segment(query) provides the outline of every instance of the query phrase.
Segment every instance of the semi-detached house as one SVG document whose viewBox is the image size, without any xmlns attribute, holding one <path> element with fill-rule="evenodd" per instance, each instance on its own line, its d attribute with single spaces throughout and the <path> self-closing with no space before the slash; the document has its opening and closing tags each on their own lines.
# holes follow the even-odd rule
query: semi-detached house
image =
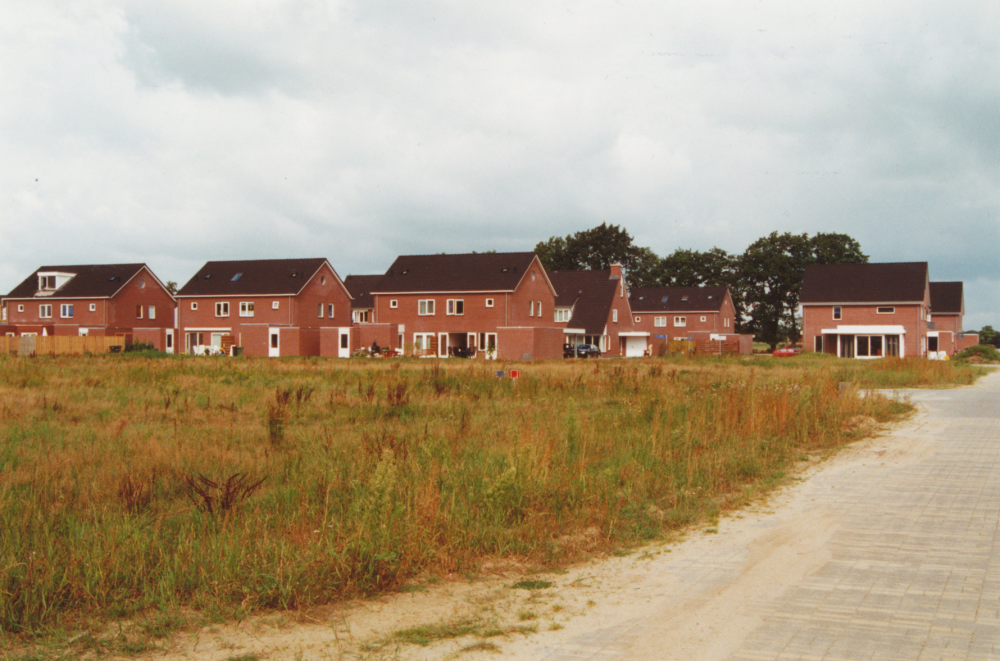
<svg viewBox="0 0 1000 661">
<path fill-rule="evenodd" d="M 549 276 L 558 294 L 555 303 L 554 322 L 563 329 L 566 345 L 590 344 L 598 346 L 603 356 L 628 357 L 642 356 L 646 349 L 646 338 L 649 334 L 635 330 L 626 285 L 620 265 L 613 265 L 609 270 L 552 271 Z"/>
</svg>

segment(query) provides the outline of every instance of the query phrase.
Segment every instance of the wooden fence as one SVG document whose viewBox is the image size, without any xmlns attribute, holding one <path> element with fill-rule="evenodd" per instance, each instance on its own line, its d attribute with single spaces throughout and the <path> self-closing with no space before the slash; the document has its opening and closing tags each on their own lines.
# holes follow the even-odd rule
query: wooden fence
<svg viewBox="0 0 1000 661">
<path fill-rule="evenodd" d="M 21 356 L 40 355 L 81 355 L 85 353 L 106 353 L 114 351 L 113 347 L 119 347 L 118 351 L 123 351 L 131 337 L 123 335 L 111 336 L 0 336 L 0 352 L 16 354 Z"/>
</svg>

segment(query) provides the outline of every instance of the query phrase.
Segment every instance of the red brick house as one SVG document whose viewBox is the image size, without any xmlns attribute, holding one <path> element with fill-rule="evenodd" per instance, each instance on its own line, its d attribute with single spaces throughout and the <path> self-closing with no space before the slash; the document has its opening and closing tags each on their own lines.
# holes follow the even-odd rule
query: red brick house
<svg viewBox="0 0 1000 661">
<path fill-rule="evenodd" d="M 8 335 L 109 336 L 124 335 L 133 340 L 152 344 L 161 351 L 174 352 L 173 336 L 175 300 L 163 284 L 145 264 L 45 266 L 38 269 L 1 300 L 5 310 Z"/>
<path fill-rule="evenodd" d="M 223 261 L 208 262 L 178 291 L 178 332 L 183 352 L 194 354 L 224 352 L 231 346 L 241 346 L 247 356 L 318 356 L 349 357 L 351 350 L 351 296 L 330 263 L 324 258 Z"/>
<path fill-rule="evenodd" d="M 978 343 L 978 333 L 963 333 L 964 305 L 964 282 L 930 282 L 931 310 L 931 328 L 928 332 L 928 357 L 940 359 L 950 358 L 963 349 Z"/>
<path fill-rule="evenodd" d="M 373 299 L 373 322 L 399 327 L 391 347 L 402 347 L 407 355 L 446 357 L 459 354 L 510 359 L 554 358 L 561 356 L 563 331 L 553 323 L 555 290 L 542 264 L 534 253 L 484 253 L 399 256 L 371 292 Z"/>
<path fill-rule="evenodd" d="M 841 264 L 809 265 L 805 271 L 800 300 L 802 306 L 804 351 L 826 352 L 841 357 L 866 359 L 894 356 L 904 357 L 927 356 L 931 303 L 931 293 L 927 262 L 902 263 Z"/>
<path fill-rule="evenodd" d="M 344 283 L 352 297 L 351 309 L 353 323 L 362 324 L 372 323 L 374 319 L 374 306 L 371 291 L 382 280 L 383 274 L 374 275 L 349 275 L 344 278 Z"/>
<path fill-rule="evenodd" d="M 646 348 L 647 333 L 637 331 L 633 326 L 633 318 L 628 295 L 620 265 L 613 265 L 610 270 L 550 271 L 549 276 L 558 294 L 555 301 L 553 314 L 555 324 L 563 329 L 565 344 L 593 344 L 599 347 L 603 356 L 623 357 L 628 356 L 642 356 Z"/>
<path fill-rule="evenodd" d="M 729 289 L 723 286 L 705 287 L 652 287 L 635 289 L 631 294 L 630 301 L 636 330 L 648 333 L 648 350 L 651 355 L 663 355 L 670 340 L 693 340 L 697 343 L 720 342 L 719 349 L 735 353 L 752 353 L 752 336 L 738 334 L 735 327 L 735 308 Z"/>
</svg>

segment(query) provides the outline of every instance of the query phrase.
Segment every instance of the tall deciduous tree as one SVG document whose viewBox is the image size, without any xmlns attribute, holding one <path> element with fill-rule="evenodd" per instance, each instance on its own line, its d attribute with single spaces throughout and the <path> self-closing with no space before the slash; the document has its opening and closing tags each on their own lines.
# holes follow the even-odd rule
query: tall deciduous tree
<svg viewBox="0 0 1000 661">
<path fill-rule="evenodd" d="M 634 245 L 632 237 L 620 226 L 604 223 L 594 228 L 577 232 L 564 238 L 555 236 L 536 245 L 535 251 L 547 270 L 599 270 L 608 269 L 613 264 L 622 264 L 629 286 L 635 286 L 633 278 L 637 276 L 644 279 L 650 276 L 652 251 Z"/>
<path fill-rule="evenodd" d="M 866 263 L 868 259 L 857 241 L 844 234 L 820 233 L 810 238 L 808 234 L 773 233 L 750 245 L 739 260 L 739 276 L 743 289 L 743 299 L 749 318 L 743 325 L 742 331 L 753 333 L 758 341 L 767 342 L 773 350 L 782 339 L 799 340 L 802 325 L 797 315 L 804 272 L 807 265 L 822 263 Z"/>
</svg>

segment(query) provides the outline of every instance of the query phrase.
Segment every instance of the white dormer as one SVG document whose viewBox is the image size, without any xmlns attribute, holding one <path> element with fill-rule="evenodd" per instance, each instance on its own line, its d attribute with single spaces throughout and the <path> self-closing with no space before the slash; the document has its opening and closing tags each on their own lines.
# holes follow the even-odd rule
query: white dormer
<svg viewBox="0 0 1000 661">
<path fill-rule="evenodd" d="M 58 272 L 40 272 L 37 273 L 38 277 L 38 287 L 37 296 L 50 296 L 61 288 L 76 275 L 72 273 Z"/>
</svg>

